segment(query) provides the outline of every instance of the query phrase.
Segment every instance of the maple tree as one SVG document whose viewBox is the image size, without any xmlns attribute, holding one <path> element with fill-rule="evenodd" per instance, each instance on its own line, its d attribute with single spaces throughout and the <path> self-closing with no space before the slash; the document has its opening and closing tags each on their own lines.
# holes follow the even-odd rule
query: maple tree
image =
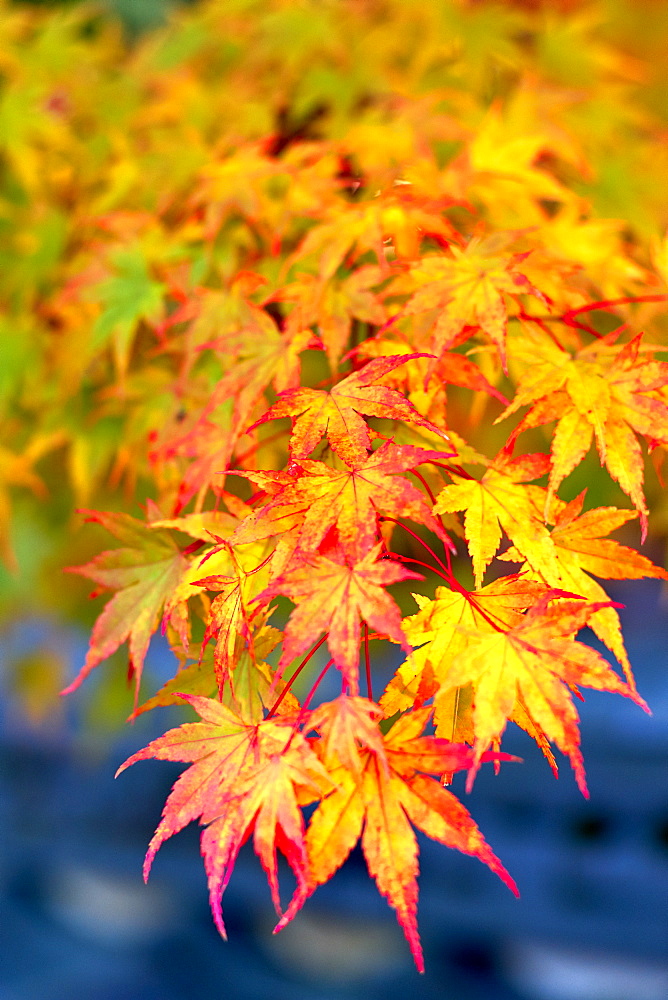
<svg viewBox="0 0 668 1000">
<path fill-rule="evenodd" d="M 617 42 L 634 38 L 631 6 L 609 17 L 608 39 L 581 4 L 390 3 L 286 4 L 276 0 L 209 1 L 174 14 L 166 27 L 128 47 L 117 27 L 85 9 L 44 15 L 0 0 L 4 214 L 13 228 L 3 282 L 7 352 L 1 398 L 0 540 L 7 565 L 21 565 L 17 526 L 67 473 L 68 504 L 120 543 L 71 568 L 107 592 L 82 669 L 64 688 L 68 694 L 127 642 L 135 715 L 162 705 L 187 705 L 200 716 L 156 738 L 121 767 L 151 758 L 188 763 L 168 799 L 146 857 L 145 876 L 161 843 L 197 819 L 215 923 L 225 936 L 221 901 L 239 851 L 249 837 L 266 872 L 280 930 L 360 843 L 372 878 L 397 914 L 418 968 L 424 968 L 417 927 L 418 831 L 483 862 L 516 893 L 515 884 L 448 783 L 464 769 L 469 789 L 482 763 L 508 764 L 501 742 L 509 722 L 527 731 L 557 772 L 556 746 L 587 795 L 576 702 L 585 688 L 619 694 L 647 709 L 633 678 L 617 608 L 597 579 L 668 578 L 668 572 L 609 534 L 638 518 L 642 542 L 660 505 L 661 460 L 668 441 L 667 202 L 654 188 L 605 186 L 612 147 L 623 134 L 627 173 L 665 160 L 665 128 L 643 59 Z M 174 677 L 147 697 L 142 675 L 151 637 L 161 628 L 174 651 Z M 287 906 L 279 896 L 277 851 L 284 856 L 297 882 Z M 341 681 L 338 698 L 319 702 L 321 680 L 332 673 Z M 591 627 L 620 668 L 577 637 Z M 381 691 L 372 665 L 400 661 Z M 591 481 L 594 502 L 568 478 L 580 469 Z M 559 57 L 559 31 L 577 58 Z"/>
</svg>

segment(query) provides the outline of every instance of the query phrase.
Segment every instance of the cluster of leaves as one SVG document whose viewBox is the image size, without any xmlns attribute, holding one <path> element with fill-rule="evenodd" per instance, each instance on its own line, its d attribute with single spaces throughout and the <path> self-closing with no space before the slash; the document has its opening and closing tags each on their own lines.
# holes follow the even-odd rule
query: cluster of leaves
<svg viewBox="0 0 668 1000">
<path fill-rule="evenodd" d="M 613 44 L 586 6 L 466 3 L 228 1 L 199 4 L 132 48 L 92 7 L 44 16 L 0 1 L 2 191 L 4 337 L 7 359 L 0 384 L 2 525 L 18 485 L 42 494 L 64 474 L 79 505 L 144 505 L 144 517 L 89 509 L 86 515 L 120 542 L 75 570 L 112 595 L 94 624 L 87 660 L 68 692 L 127 641 L 136 712 L 186 701 L 201 718 L 166 733 L 125 763 L 153 757 L 191 764 L 173 788 L 147 856 L 146 872 L 162 841 L 198 819 L 214 917 L 224 935 L 221 898 L 242 844 L 251 836 L 269 882 L 281 929 L 360 841 L 371 875 L 396 912 L 419 969 L 422 962 L 417 926 L 418 830 L 489 865 L 515 892 L 515 885 L 448 784 L 451 773 L 509 759 L 498 747 L 509 720 L 531 734 L 556 773 L 553 746 L 567 756 L 586 795 L 576 707 L 581 688 L 616 692 L 646 708 L 635 686 L 616 607 L 596 579 L 668 578 L 668 573 L 608 534 L 638 517 L 643 540 L 654 504 L 646 500 L 644 448 L 660 460 L 668 440 L 668 370 L 665 327 L 668 205 L 652 184 L 667 153 L 644 62 Z M 141 678 L 151 636 L 161 627 L 174 649 L 176 676 L 142 704 Z M 614 484 L 614 502 L 591 504 L 572 485 L 579 475 Z M 277 850 L 297 879 L 293 897 L 284 908 L 278 890 Z M 618 661 L 621 672 L 577 637 L 588 625 Z M 400 663 L 382 690 L 374 690 L 373 660 Z M 339 695 L 318 703 L 320 684 L 336 676 Z M 6 561 L 22 559 L 7 527 L 2 539 Z M 634 184 L 623 188 L 619 137 Z M 405 583 L 420 587 L 410 608 Z M 644 187 L 639 167 L 653 163 Z"/>
</svg>

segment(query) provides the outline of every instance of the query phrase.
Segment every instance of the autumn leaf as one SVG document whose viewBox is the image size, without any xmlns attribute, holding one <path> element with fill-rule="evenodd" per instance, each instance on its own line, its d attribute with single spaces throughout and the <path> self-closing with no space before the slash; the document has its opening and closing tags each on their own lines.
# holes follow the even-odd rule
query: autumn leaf
<svg viewBox="0 0 668 1000">
<path fill-rule="evenodd" d="M 150 843 L 143 868 L 147 880 L 153 860 L 162 843 L 196 819 L 204 826 L 201 842 L 215 924 L 223 937 L 227 937 L 222 914 L 222 898 L 241 847 L 252 832 L 254 846 L 268 879 L 277 915 L 282 916 L 278 882 L 277 849 L 284 854 L 297 879 L 297 888 L 283 919 L 290 919 L 311 891 L 310 869 L 305 847 L 304 826 L 299 797 L 317 798 L 332 786 L 329 777 L 303 735 L 294 729 L 290 719 L 269 719 L 250 725 L 229 708 L 214 700 L 184 693 L 183 699 L 197 711 L 202 721 L 174 728 L 131 756 L 117 771 L 117 775 L 136 761 L 152 758 L 191 763 L 191 767 L 179 777 L 165 804 L 162 818 Z"/>
<path fill-rule="evenodd" d="M 593 509 L 582 513 L 584 491 L 558 513 L 551 535 L 556 549 L 558 573 L 554 574 L 552 566 L 543 566 L 538 574 L 549 586 L 562 588 L 591 601 L 605 602 L 607 598 L 605 591 L 589 574 L 605 579 L 635 579 L 648 578 L 668 579 L 667 572 L 636 551 L 605 536 L 636 517 L 638 512 L 610 507 Z M 589 620 L 589 626 L 614 654 L 623 667 L 628 683 L 634 684 L 633 675 L 623 639 L 618 612 L 614 606 L 603 606 Z M 516 548 L 512 547 L 500 556 L 502 560 L 523 562 Z M 525 566 L 527 572 L 532 573 L 532 567 Z"/>
<path fill-rule="evenodd" d="M 457 708 L 450 704 L 451 690 L 447 683 L 450 665 L 456 656 L 465 649 L 469 639 L 467 630 L 473 629 L 480 633 L 490 633 L 502 628 L 511 628 L 521 622 L 523 613 L 545 593 L 545 585 L 528 579 L 517 573 L 494 581 L 486 587 L 470 592 L 463 588 L 437 587 L 433 600 L 417 594 L 413 595 L 420 608 L 417 614 L 403 618 L 402 626 L 408 640 L 415 648 L 393 676 L 380 700 L 381 707 L 388 717 L 413 705 L 422 703 L 436 695 L 435 719 L 437 735 L 451 738 L 452 714 Z"/>
<path fill-rule="evenodd" d="M 440 355 L 437 363 L 433 371 L 432 378 L 439 379 L 446 383 L 464 387 L 474 391 L 487 393 L 507 405 L 506 397 L 494 386 L 490 383 L 478 366 L 468 356 L 452 351 L 443 351 Z"/>
<path fill-rule="evenodd" d="M 527 92 L 532 85 L 527 82 L 527 87 L 511 106 L 502 108 L 497 101 L 489 107 L 472 140 L 470 148 L 470 163 L 473 173 L 471 180 L 472 190 L 502 207 L 505 202 L 517 203 L 519 191 L 525 192 L 529 200 L 550 199 L 559 203 L 573 195 L 551 175 L 536 163 L 540 154 L 549 151 L 568 158 L 573 156 L 569 136 L 548 129 L 542 121 L 528 122 Z M 513 112 L 517 106 L 518 114 Z"/>
<path fill-rule="evenodd" d="M 254 403 L 267 386 L 273 384 L 277 392 L 286 391 L 299 383 L 300 365 L 299 354 L 312 344 L 314 338 L 310 331 L 298 331 L 289 335 L 280 330 L 266 311 L 256 307 L 253 311 L 254 322 L 252 327 L 243 325 L 226 336 L 217 338 L 204 346 L 216 351 L 225 363 L 226 370 L 217 390 L 219 394 L 235 399 L 235 421 L 243 426 Z"/>
<path fill-rule="evenodd" d="M 495 344 L 504 369 L 506 368 L 506 352 L 505 341 L 508 312 L 506 297 L 529 292 L 544 300 L 544 296 L 538 292 L 518 268 L 526 254 L 517 254 L 504 258 L 500 256 L 499 233 L 485 241 L 474 237 L 464 249 L 451 245 L 452 256 L 424 257 L 411 269 L 411 276 L 417 287 L 402 311 L 401 316 L 418 315 L 427 311 L 435 311 L 432 334 L 435 354 L 439 356 L 453 346 L 465 325 L 478 326 Z"/>
<path fill-rule="evenodd" d="M 259 606 L 252 606 L 267 579 L 266 566 L 267 560 L 260 562 L 249 571 L 245 570 L 232 547 L 221 539 L 221 547 L 229 553 L 231 574 L 205 576 L 193 581 L 194 585 L 219 592 L 212 602 L 202 644 L 202 651 L 212 637 L 216 637 L 213 659 L 219 693 L 221 697 L 226 683 L 230 684 L 234 692 L 234 669 L 238 637 L 249 642 L 252 656 L 253 631 L 260 613 Z M 199 568 L 206 569 L 206 563 Z"/>
<path fill-rule="evenodd" d="M 423 493 L 399 474 L 422 463 L 452 457 L 447 454 L 409 446 L 396 446 L 389 440 L 360 462 L 348 468 L 334 468 L 320 461 L 302 460 L 288 472 L 278 473 L 235 471 L 265 489 L 271 490 L 271 500 L 245 519 L 230 539 L 231 544 L 241 544 L 288 531 L 297 531 L 300 549 L 315 552 L 331 528 L 335 527 L 346 554 L 353 560 L 364 558 L 377 541 L 376 515 L 381 513 L 417 521 L 428 527 L 439 537 L 450 544 L 439 522 L 432 514 Z"/>
<path fill-rule="evenodd" d="M 522 431 L 556 420 L 551 449 L 551 466 L 548 485 L 547 505 L 563 480 L 584 457 L 595 439 L 601 461 L 626 494 L 630 497 L 640 516 L 643 541 L 646 537 L 648 512 L 643 491 L 643 456 L 636 434 L 643 434 L 652 447 L 659 443 L 668 444 L 668 404 L 660 392 L 668 383 L 668 363 L 640 357 L 641 334 L 615 352 L 610 350 L 611 337 L 596 341 L 572 355 L 553 344 L 534 345 L 532 360 L 519 380 L 516 394 L 511 404 L 497 420 L 503 419 L 529 403 L 530 408 L 510 436 L 508 446 L 512 445 Z"/>
<path fill-rule="evenodd" d="M 300 707 L 291 692 L 284 690 L 285 686 L 279 679 L 272 676 L 272 669 L 266 661 L 268 656 L 281 640 L 280 630 L 262 624 L 252 635 L 252 642 L 248 642 L 237 636 L 231 673 L 231 683 L 225 686 L 221 698 L 218 694 L 218 685 L 214 660 L 214 645 L 203 646 L 199 659 L 186 665 L 161 687 L 159 691 L 136 709 L 135 717 L 158 706 L 181 704 L 183 694 L 198 695 L 210 698 L 218 695 L 220 700 L 247 721 L 255 723 L 262 719 L 264 709 L 281 694 L 282 698 L 279 710 L 282 714 L 298 713 Z"/>
<path fill-rule="evenodd" d="M 379 298 L 372 290 L 373 286 L 381 284 L 386 278 L 381 268 L 368 265 L 359 267 L 353 271 L 343 280 L 329 279 L 307 273 L 301 273 L 296 281 L 284 286 L 273 297 L 274 301 L 289 302 L 293 305 L 285 324 L 287 334 L 315 327 L 323 342 L 331 367 L 335 371 L 341 357 L 348 345 L 353 318 L 379 326 L 387 320 L 387 314 Z"/>
<path fill-rule="evenodd" d="M 327 555 L 306 553 L 279 576 L 255 599 L 264 604 L 279 594 L 287 596 L 296 605 L 284 629 L 283 650 L 278 666 L 279 672 L 315 642 L 323 632 L 327 632 L 327 643 L 335 665 L 340 669 L 351 694 L 357 695 L 359 687 L 358 672 L 360 649 L 360 620 L 364 621 L 379 633 L 398 643 L 406 650 L 410 649 L 401 628 L 401 612 L 385 589 L 388 585 L 407 579 L 424 579 L 420 574 L 410 571 L 395 562 L 380 558 L 382 549 L 380 543 L 355 563 L 348 561 L 340 547 L 329 550 Z"/>
<path fill-rule="evenodd" d="M 579 786 L 584 795 L 588 795 L 580 744 L 577 713 L 571 695 L 580 686 L 621 694 L 647 710 L 645 702 L 628 684 L 621 680 L 599 653 L 574 638 L 602 606 L 601 602 L 561 600 L 549 607 L 550 593 L 539 599 L 516 624 L 509 628 L 486 632 L 463 625 L 457 626 L 466 642 L 452 659 L 445 673 L 444 687 L 461 687 L 471 682 L 474 689 L 473 721 L 475 732 L 475 765 L 469 776 L 470 785 L 481 753 L 501 736 L 518 700 L 536 727 L 570 759 Z"/>
<path fill-rule="evenodd" d="M 194 323 L 197 352 L 212 351 L 219 360 L 222 372 L 203 404 L 184 428 L 178 428 L 172 436 L 161 440 L 155 451 L 155 461 L 159 463 L 187 456 L 189 461 L 179 489 L 178 510 L 184 509 L 195 493 L 210 486 L 229 465 L 239 438 L 243 435 L 266 389 L 271 385 L 278 393 L 299 385 L 300 355 L 314 340 L 311 331 L 299 331 L 289 334 L 279 329 L 274 319 L 264 310 L 244 297 L 245 286 L 253 276 L 245 274 L 237 277 L 229 292 L 208 295 Z M 206 333 L 217 328 L 217 336 L 203 342 L 196 336 L 197 324 L 205 322 Z"/>
<path fill-rule="evenodd" d="M 640 579 L 650 577 L 668 579 L 668 572 L 652 563 L 649 559 L 633 549 L 605 536 L 621 527 L 638 516 L 637 511 L 605 507 L 595 508 L 582 513 L 585 491 L 564 507 L 555 521 L 552 537 L 559 550 L 560 567 L 577 567 L 602 579 Z"/>
<path fill-rule="evenodd" d="M 415 407 L 396 390 L 385 386 L 372 384 L 400 365 L 423 355 L 415 354 L 374 359 L 336 384 L 330 392 L 307 388 L 302 388 L 281 393 L 279 400 L 251 427 L 249 431 L 269 420 L 281 417 L 294 417 L 290 447 L 291 457 L 295 460 L 308 457 L 321 439 L 326 434 L 332 448 L 348 465 L 353 466 L 365 460 L 371 447 L 369 427 L 359 414 L 407 421 L 427 429 L 447 440 L 446 434 L 419 414 Z"/>
<path fill-rule="evenodd" d="M 432 412 L 433 422 L 446 424 L 444 412 L 436 414 L 432 399 L 442 394 L 445 399 L 445 385 L 450 384 L 489 394 L 508 406 L 507 399 L 485 376 L 479 366 L 466 354 L 455 351 L 443 351 L 437 360 L 431 354 L 421 354 L 429 362 L 416 363 L 420 354 L 414 355 L 419 345 L 423 347 L 426 341 L 420 330 L 403 331 L 390 327 L 386 336 L 377 335 L 359 345 L 354 352 L 357 357 L 375 358 L 396 356 L 401 353 L 414 356 L 414 362 L 403 370 L 396 369 L 384 377 L 384 383 L 407 393 L 409 399 L 420 413 Z M 454 446 L 449 428 L 448 435 L 455 450 L 460 451 Z"/>
<path fill-rule="evenodd" d="M 430 714 L 429 708 L 407 714 L 399 719 L 383 739 L 383 754 L 379 753 L 377 741 L 362 737 L 365 745 L 359 747 L 360 768 L 352 770 L 342 762 L 336 767 L 328 756 L 328 770 L 336 786 L 324 798 L 311 817 L 306 838 L 314 888 L 328 880 L 343 863 L 361 836 L 362 848 L 370 874 L 396 913 L 409 944 L 418 970 L 425 971 L 417 926 L 418 876 L 418 846 L 413 827 L 420 829 L 433 839 L 482 860 L 517 894 L 514 882 L 486 843 L 465 807 L 431 775 L 471 767 L 474 757 L 470 748 L 433 737 L 420 735 Z M 324 732 L 324 746 L 336 745 L 337 734 L 329 735 L 322 714 L 317 720 Z M 344 761 L 350 751 L 349 740 L 343 740 Z M 330 723 L 341 716 L 338 712 L 329 718 Z M 487 759 L 500 759 L 497 754 L 489 754 Z M 279 926 L 287 922 L 285 916 Z"/>
<path fill-rule="evenodd" d="M 503 530 L 531 565 L 538 561 L 551 565 L 557 573 L 554 545 L 544 522 L 545 491 L 540 487 L 525 485 L 526 481 L 542 477 L 549 469 L 548 456 L 541 454 L 524 455 L 513 459 L 505 448 L 488 467 L 479 481 L 452 473 L 453 484 L 445 486 L 438 496 L 434 509 L 435 514 L 464 510 L 464 532 L 472 558 L 476 587 L 480 586 L 484 572 L 499 548 Z"/>
<path fill-rule="evenodd" d="M 443 213 L 427 212 L 420 206 L 399 202 L 395 193 L 378 192 L 378 197 L 357 205 L 334 203 L 327 213 L 329 217 L 312 228 L 299 247 L 298 258 L 302 260 L 315 257 L 320 278 L 327 279 L 333 276 L 346 257 L 356 259 L 369 251 L 375 254 L 379 267 L 389 274 L 385 240 L 392 241 L 394 251 L 412 256 L 418 248 L 419 226 L 444 238 L 453 235 L 453 228 Z"/>
<path fill-rule="evenodd" d="M 241 517 L 246 515 L 249 511 L 246 505 L 238 498 L 223 494 L 220 499 L 231 500 L 236 506 L 236 512 L 232 511 L 228 513 L 222 510 L 207 511 L 178 517 L 160 519 L 152 523 L 155 528 L 171 528 L 182 532 L 199 541 L 210 543 L 212 539 L 228 536 L 237 526 Z"/>
<path fill-rule="evenodd" d="M 380 759 L 384 759 L 385 752 L 383 738 L 377 722 L 384 716 L 381 708 L 367 698 L 347 694 L 343 694 L 333 701 L 322 703 L 310 713 L 308 724 L 310 728 L 319 732 L 321 740 L 318 745 L 318 754 L 327 767 L 340 766 L 357 775 L 361 775 L 363 768 L 363 751 L 368 750 L 377 755 Z"/>
<path fill-rule="evenodd" d="M 174 612 L 178 603 L 175 592 L 189 564 L 168 531 L 156 529 L 125 514 L 85 511 L 86 520 L 100 524 L 123 543 L 126 547 L 103 552 L 86 565 L 68 569 L 91 579 L 103 588 L 117 591 L 105 607 L 94 625 L 89 648 L 84 665 L 75 679 L 62 693 L 67 694 L 75 690 L 97 665 L 106 659 L 125 642 L 129 642 L 130 675 L 135 679 L 135 704 L 138 698 L 143 666 L 151 637 L 157 627 L 161 615 Z"/>
</svg>

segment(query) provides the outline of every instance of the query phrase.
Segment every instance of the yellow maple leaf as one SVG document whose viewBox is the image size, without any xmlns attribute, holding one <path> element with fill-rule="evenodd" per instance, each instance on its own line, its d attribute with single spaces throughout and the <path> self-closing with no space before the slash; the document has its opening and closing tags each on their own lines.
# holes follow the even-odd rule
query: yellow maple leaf
<svg viewBox="0 0 668 1000">
<path fill-rule="evenodd" d="M 511 448 L 521 431 L 557 420 L 551 447 L 552 458 L 546 500 L 546 510 L 560 484 L 582 459 L 595 439 L 601 461 L 626 494 L 630 497 L 640 516 L 643 541 L 646 535 L 648 511 L 643 490 L 643 457 L 637 434 L 643 434 L 650 445 L 668 444 L 668 404 L 661 390 L 668 384 L 668 363 L 641 356 L 641 334 L 618 350 L 611 347 L 614 333 L 577 351 L 574 356 L 553 344 L 536 351 L 539 360 L 529 365 L 519 381 L 515 398 L 497 420 L 502 420 L 528 403 L 531 407 L 509 437 L 507 446 Z"/>
<path fill-rule="evenodd" d="M 548 471 L 548 456 L 542 454 L 524 455 L 513 460 L 505 449 L 486 470 L 481 479 L 466 478 L 451 473 L 454 482 L 441 490 L 434 507 L 434 513 L 451 513 L 464 510 L 464 533 L 472 559 L 476 587 L 480 587 L 484 572 L 499 548 L 503 530 L 531 565 L 536 560 L 554 563 L 556 569 L 554 546 L 543 519 L 545 491 L 539 487 L 527 485 L 526 481 L 538 478 Z"/>
</svg>

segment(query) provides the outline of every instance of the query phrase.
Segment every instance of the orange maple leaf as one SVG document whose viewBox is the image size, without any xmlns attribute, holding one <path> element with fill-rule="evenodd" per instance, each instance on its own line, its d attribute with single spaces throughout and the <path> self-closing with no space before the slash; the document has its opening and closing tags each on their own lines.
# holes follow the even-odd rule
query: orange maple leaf
<svg viewBox="0 0 668 1000">
<path fill-rule="evenodd" d="M 392 244 L 393 252 L 415 258 L 419 250 L 420 230 L 448 238 L 460 239 L 443 211 L 426 212 L 422 206 L 400 196 L 396 188 L 392 191 L 379 192 L 378 197 L 358 204 L 334 203 L 327 211 L 328 219 L 317 223 L 307 234 L 299 247 L 295 258 L 302 261 L 311 256 L 315 257 L 319 276 L 324 279 L 332 278 L 347 256 L 350 263 L 370 251 L 376 255 L 379 267 L 388 272 L 388 240 Z"/>
<path fill-rule="evenodd" d="M 422 355 L 413 354 L 374 359 L 336 384 L 330 392 L 305 387 L 281 393 L 278 400 L 248 431 L 269 420 L 289 416 L 294 418 L 289 451 L 293 459 L 307 458 L 326 433 L 333 451 L 348 464 L 352 466 L 364 461 L 371 446 L 370 429 L 360 414 L 410 422 L 422 427 L 448 440 L 448 435 L 419 414 L 413 405 L 395 389 L 382 385 L 373 384 L 397 367 Z"/>
<path fill-rule="evenodd" d="M 397 642 L 406 650 L 410 649 L 401 627 L 401 612 L 384 587 L 405 579 L 424 579 L 421 575 L 409 570 L 390 560 L 379 559 L 383 547 L 379 544 L 356 562 L 348 561 L 340 547 L 330 549 L 327 554 L 305 553 L 263 591 L 255 600 L 266 603 L 279 594 L 289 597 L 296 605 L 284 629 L 283 650 L 278 666 L 279 672 L 310 646 L 324 632 L 328 632 L 327 641 L 334 663 L 342 672 L 351 694 L 358 695 L 358 669 L 360 649 L 360 620 L 364 620 L 378 632 Z"/>
<path fill-rule="evenodd" d="M 194 585 L 204 587 L 209 591 L 220 591 L 212 602 L 202 643 L 200 661 L 210 638 L 216 639 L 213 657 L 214 666 L 220 697 L 227 682 L 234 692 L 233 672 L 237 643 L 239 637 L 249 642 L 252 650 L 252 631 L 260 610 L 252 604 L 266 582 L 266 560 L 247 572 L 235 556 L 234 549 L 219 538 L 222 548 L 229 551 L 233 574 L 229 576 L 211 575 L 193 581 Z"/>
<path fill-rule="evenodd" d="M 178 778 L 166 802 L 160 822 L 151 841 L 144 864 L 144 876 L 147 880 L 153 860 L 161 844 L 196 818 L 206 827 L 200 840 L 207 873 L 211 906 L 216 926 L 223 937 L 227 937 L 222 914 L 222 897 L 242 845 L 253 832 L 255 850 L 266 873 L 277 914 L 281 916 L 276 849 L 284 854 L 297 879 L 297 888 L 283 919 L 290 919 L 312 890 L 308 858 L 306 852 L 300 794 L 309 802 L 331 788 L 332 782 L 304 736 L 293 728 L 292 720 L 280 717 L 249 725 L 227 706 L 206 697 L 182 694 L 182 698 L 196 710 L 202 721 L 172 729 L 133 755 L 118 769 L 117 775 L 136 761 L 152 758 L 191 763 L 191 767 Z"/>
<path fill-rule="evenodd" d="M 360 837 L 369 872 L 392 907 L 405 934 L 418 969 L 425 971 L 417 926 L 418 876 L 418 845 L 413 827 L 420 829 L 433 839 L 482 860 L 518 895 L 515 883 L 485 841 L 469 813 L 459 800 L 430 775 L 472 767 L 474 754 L 471 748 L 421 734 L 430 714 L 430 709 L 420 709 L 401 717 L 383 738 L 382 754 L 377 744 L 363 735 L 359 752 L 359 768 L 351 769 L 343 759 L 336 763 L 337 733 L 328 731 L 328 725 L 336 726 L 341 712 L 317 717 L 325 748 L 333 746 L 334 752 L 326 750 L 328 771 L 335 785 L 318 806 L 311 818 L 306 837 L 313 888 L 327 881 L 346 859 Z M 514 759 L 491 753 L 485 759 Z M 347 757 L 349 741 L 346 736 L 342 752 Z M 279 923 L 279 927 L 287 923 L 287 915 Z"/>
<path fill-rule="evenodd" d="M 322 340 L 333 372 L 349 342 L 352 319 L 380 326 L 387 320 L 387 314 L 379 298 L 371 289 L 385 280 L 386 276 L 380 267 L 367 265 L 355 269 L 342 280 L 333 275 L 329 278 L 301 272 L 297 281 L 284 286 L 272 297 L 272 301 L 291 302 L 295 304 L 285 323 L 285 331 L 288 336 L 315 326 Z"/>
<path fill-rule="evenodd" d="M 185 507 L 195 493 L 215 483 L 217 475 L 228 466 L 236 445 L 266 388 L 271 384 L 278 393 L 299 385 L 300 355 L 314 340 L 311 331 L 299 331 L 290 335 L 280 330 L 271 316 L 261 308 L 243 297 L 244 285 L 255 277 L 242 272 L 233 284 L 231 291 L 205 297 L 202 315 L 197 317 L 195 324 L 204 324 L 206 330 L 217 325 L 224 330 L 213 340 L 203 343 L 193 334 L 198 353 L 208 348 L 215 352 L 220 361 L 223 374 L 213 388 L 201 409 L 183 425 L 177 423 L 169 437 L 160 428 L 152 459 L 158 464 L 186 456 L 189 463 L 179 489 L 178 509 Z"/>
<path fill-rule="evenodd" d="M 452 457 L 447 453 L 431 451 L 412 446 L 396 446 L 388 440 L 362 461 L 348 468 L 334 468 L 320 461 L 303 460 L 285 473 L 234 471 L 272 494 L 269 502 L 246 518 L 230 538 L 231 544 L 240 544 L 290 531 L 297 531 L 299 547 L 304 551 L 315 551 L 334 525 L 344 550 L 351 560 L 362 559 L 378 541 L 376 514 L 384 513 L 398 518 L 402 517 L 421 522 L 446 543 L 451 544 L 439 521 L 434 517 L 423 494 L 405 478 L 397 478 L 398 474 L 426 462 Z"/>
<path fill-rule="evenodd" d="M 420 353 L 420 347 L 424 347 L 426 338 L 420 327 L 401 331 L 395 327 L 390 329 L 387 336 L 378 335 L 359 344 L 353 353 L 358 357 L 372 358 L 397 356 L 401 353 L 416 359 L 420 357 L 431 359 L 433 363 L 427 364 L 413 363 L 406 369 L 384 379 L 384 383 L 412 394 L 423 395 L 432 382 L 441 387 L 445 384 L 457 385 L 478 392 L 484 392 L 498 399 L 505 406 L 509 405 L 508 400 L 485 376 L 481 370 L 467 355 L 453 351 L 443 351 L 436 361 L 430 353 Z M 457 342 L 466 339 L 463 335 Z"/>
<path fill-rule="evenodd" d="M 506 397 L 496 387 L 491 384 L 477 365 L 468 356 L 452 351 L 442 351 L 433 371 L 432 376 L 446 383 L 468 388 L 476 392 L 484 392 L 496 398 L 507 406 Z"/>
<path fill-rule="evenodd" d="M 308 723 L 310 728 L 319 732 L 321 740 L 318 745 L 319 756 L 327 766 L 342 766 L 356 775 L 360 775 L 363 769 L 363 751 L 368 750 L 383 758 L 385 753 L 383 738 L 377 722 L 384 716 L 381 708 L 369 699 L 358 696 L 342 694 L 335 700 L 321 704 L 311 712 Z"/>
</svg>

